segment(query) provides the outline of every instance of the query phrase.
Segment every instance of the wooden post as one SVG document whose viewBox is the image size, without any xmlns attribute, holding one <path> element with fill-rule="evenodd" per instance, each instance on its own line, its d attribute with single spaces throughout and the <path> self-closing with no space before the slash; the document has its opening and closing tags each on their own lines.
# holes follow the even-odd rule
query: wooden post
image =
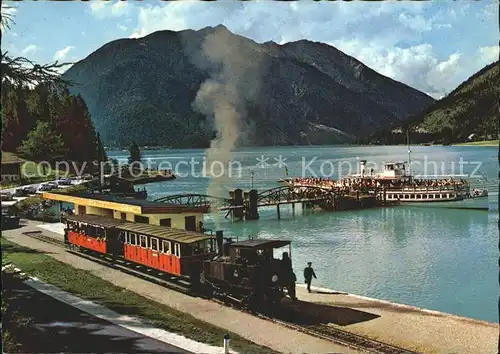
<svg viewBox="0 0 500 354">
<path fill-rule="evenodd" d="M 292 215 L 295 215 L 295 203 L 292 203 Z"/>
<path fill-rule="evenodd" d="M 277 213 L 278 221 L 280 218 L 280 206 L 281 205 L 277 204 Z"/>
</svg>

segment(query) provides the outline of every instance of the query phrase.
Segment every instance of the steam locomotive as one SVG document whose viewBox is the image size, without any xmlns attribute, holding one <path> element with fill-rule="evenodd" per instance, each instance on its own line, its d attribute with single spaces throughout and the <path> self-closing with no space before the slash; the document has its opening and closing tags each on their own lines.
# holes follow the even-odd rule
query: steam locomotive
<svg viewBox="0 0 500 354">
<path fill-rule="evenodd" d="M 199 291 L 211 295 L 221 295 L 238 301 L 247 306 L 261 306 L 265 304 L 277 304 L 286 296 L 285 288 L 291 284 L 292 264 L 274 258 L 274 252 L 278 249 L 287 247 L 290 255 L 291 242 L 284 240 L 249 240 L 234 242 L 229 238 L 224 238 L 222 231 L 217 231 L 215 237 L 201 233 L 142 223 L 132 223 L 112 218 L 93 215 L 74 215 L 66 217 L 65 242 L 69 247 L 76 247 L 92 252 L 109 255 L 116 260 L 124 260 L 156 270 L 175 278 L 183 279 L 189 282 L 193 291 Z"/>
</svg>

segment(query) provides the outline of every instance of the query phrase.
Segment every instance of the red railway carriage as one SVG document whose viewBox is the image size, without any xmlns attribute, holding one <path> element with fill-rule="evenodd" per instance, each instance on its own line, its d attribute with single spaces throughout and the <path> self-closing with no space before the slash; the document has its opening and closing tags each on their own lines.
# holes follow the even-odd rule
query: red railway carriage
<svg viewBox="0 0 500 354">
<path fill-rule="evenodd" d="M 201 262 L 216 255 L 216 243 L 213 237 L 201 233 L 148 224 L 136 223 L 126 223 L 116 226 L 120 233 L 120 237 L 124 239 L 124 258 L 130 261 L 148 266 L 176 276 L 185 276 L 198 278 L 201 270 Z"/>
<path fill-rule="evenodd" d="M 65 231 L 65 242 L 74 245 L 97 252 L 105 254 L 110 253 L 108 241 L 116 238 L 114 228 L 123 222 L 120 220 L 92 215 L 76 215 L 67 217 L 67 227 Z"/>
<path fill-rule="evenodd" d="M 217 255 L 215 237 L 201 233 L 148 224 L 127 222 L 107 217 L 92 215 L 75 215 L 67 217 L 67 227 L 65 231 L 65 242 L 77 246 L 100 253 L 120 257 L 135 263 L 147 266 L 175 276 L 188 277 L 198 281 L 201 270 L 201 262 Z"/>
</svg>

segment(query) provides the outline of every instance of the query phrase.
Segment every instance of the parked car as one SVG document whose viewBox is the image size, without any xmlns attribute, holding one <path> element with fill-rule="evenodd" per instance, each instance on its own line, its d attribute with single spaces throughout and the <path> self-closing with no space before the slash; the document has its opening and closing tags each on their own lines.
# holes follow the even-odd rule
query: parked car
<svg viewBox="0 0 500 354">
<path fill-rule="evenodd" d="M 26 186 L 22 188 L 24 189 L 22 190 L 24 190 L 26 194 L 35 194 L 37 190 L 38 189 L 34 186 Z"/>
<path fill-rule="evenodd" d="M 52 182 L 47 182 L 48 185 L 53 187 L 53 189 L 56 188 L 60 187 L 59 186 L 58 182 L 56 181 L 50 181 Z"/>
<path fill-rule="evenodd" d="M 70 179 L 68 178 L 58 178 L 57 183 L 60 185 L 71 185 L 72 183 Z"/>
<path fill-rule="evenodd" d="M 0 200 L 5 201 L 10 201 L 14 200 L 13 195 L 12 197 L 12 193 L 7 192 L 4 192 L 0 193 Z"/>
<path fill-rule="evenodd" d="M 55 187 L 51 185 L 48 183 L 44 183 L 39 186 L 38 191 L 49 191 L 55 188 Z"/>
<path fill-rule="evenodd" d="M 1 230 L 15 228 L 19 226 L 19 222 L 20 220 L 19 216 L 15 215 L 10 208 L 2 208 L 1 211 L 1 218 L 2 216 L 1 223 Z"/>
<path fill-rule="evenodd" d="M 15 191 L 14 196 L 19 197 L 26 196 L 28 194 L 26 190 L 24 189 L 26 188 L 20 187 L 18 188 L 16 188 Z"/>
</svg>

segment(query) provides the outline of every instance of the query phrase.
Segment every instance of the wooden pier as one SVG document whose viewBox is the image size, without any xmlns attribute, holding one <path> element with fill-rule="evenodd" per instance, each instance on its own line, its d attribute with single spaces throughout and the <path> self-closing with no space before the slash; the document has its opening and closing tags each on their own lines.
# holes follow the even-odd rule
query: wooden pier
<svg viewBox="0 0 500 354">
<path fill-rule="evenodd" d="M 226 217 L 230 216 L 233 218 L 251 220 L 259 219 L 258 209 L 262 207 L 276 206 L 278 220 L 281 216 L 280 205 L 291 205 L 294 212 L 296 204 L 301 204 L 303 209 L 319 207 L 324 210 L 334 211 L 363 209 L 391 205 L 395 203 L 386 202 L 385 198 L 378 197 L 374 194 L 362 194 L 358 192 L 353 194 L 341 193 L 339 191 L 331 190 L 319 187 L 307 187 L 295 188 L 287 186 L 283 186 L 259 192 L 254 189 L 247 192 L 241 189 L 237 189 L 229 193 L 229 198 L 218 197 L 196 194 L 189 194 L 175 195 L 157 199 L 156 202 L 161 202 L 171 204 L 177 204 L 199 206 L 206 206 L 212 209 L 214 208 L 220 211 L 227 211 Z"/>
</svg>

